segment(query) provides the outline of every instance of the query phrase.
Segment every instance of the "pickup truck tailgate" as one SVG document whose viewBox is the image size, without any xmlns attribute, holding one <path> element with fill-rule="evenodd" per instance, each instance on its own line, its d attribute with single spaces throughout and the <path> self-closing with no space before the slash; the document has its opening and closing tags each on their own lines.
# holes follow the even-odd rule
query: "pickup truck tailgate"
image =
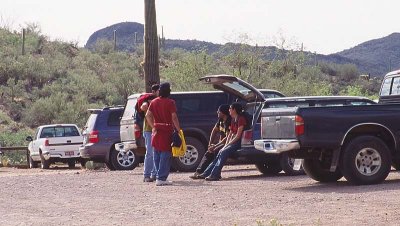
<svg viewBox="0 0 400 226">
<path fill-rule="evenodd" d="M 261 135 L 262 139 L 292 139 L 296 138 L 295 131 L 295 114 L 297 107 L 292 108 L 268 108 L 263 110 L 261 116 Z"/>
</svg>

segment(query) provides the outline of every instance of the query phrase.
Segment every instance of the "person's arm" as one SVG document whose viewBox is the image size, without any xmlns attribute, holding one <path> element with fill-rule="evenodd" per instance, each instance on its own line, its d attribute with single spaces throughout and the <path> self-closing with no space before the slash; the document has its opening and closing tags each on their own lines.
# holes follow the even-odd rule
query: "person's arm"
<svg viewBox="0 0 400 226">
<path fill-rule="evenodd" d="M 148 110 L 145 116 L 148 124 L 149 124 L 152 129 L 153 127 L 153 130 L 155 130 L 154 125 L 154 117 L 151 111 L 149 110 Z"/>
<path fill-rule="evenodd" d="M 148 110 L 149 104 L 147 102 L 143 102 L 143 103 L 140 107 L 140 109 L 144 112 L 146 112 Z"/>
<path fill-rule="evenodd" d="M 178 131 L 182 130 L 181 129 L 178 118 L 176 112 L 173 112 L 172 115 L 172 121 L 176 130 Z"/>
<path fill-rule="evenodd" d="M 228 141 L 227 142 L 225 146 L 231 145 L 232 144 L 240 140 L 242 135 L 243 129 L 244 131 L 244 126 L 242 125 L 243 126 L 239 126 L 239 127 L 236 134 L 232 134 L 230 138 L 232 138 Z"/>
<path fill-rule="evenodd" d="M 216 126 L 213 127 L 215 128 L 213 128 L 211 133 L 209 142 L 208 146 L 210 147 L 211 146 L 213 141 L 215 140 L 215 136 L 218 134 L 219 130 L 220 129 Z"/>
</svg>

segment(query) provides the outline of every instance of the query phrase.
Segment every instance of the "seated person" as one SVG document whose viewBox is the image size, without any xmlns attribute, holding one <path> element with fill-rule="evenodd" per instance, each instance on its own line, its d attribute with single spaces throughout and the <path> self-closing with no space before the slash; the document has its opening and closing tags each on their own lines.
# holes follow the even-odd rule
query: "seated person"
<svg viewBox="0 0 400 226">
<path fill-rule="evenodd" d="M 204 155 L 195 173 L 189 178 L 196 179 L 202 179 L 197 176 L 204 172 L 204 171 L 215 158 L 219 152 L 225 144 L 226 138 L 229 132 L 229 127 L 231 123 L 231 118 L 229 114 L 229 105 L 225 104 L 224 105 L 220 105 L 217 111 L 218 120 L 213 129 L 211 133 L 207 152 Z"/>
<path fill-rule="evenodd" d="M 223 148 L 219 152 L 217 156 L 213 161 L 206 169 L 202 174 L 198 175 L 199 178 L 204 178 L 209 181 L 217 181 L 221 179 L 221 171 L 228 158 L 238 150 L 241 148 L 241 139 L 242 133 L 246 125 L 246 119 L 243 112 L 243 106 L 239 103 L 235 102 L 230 106 L 229 111 L 230 115 L 232 119 L 230 127 L 230 131 L 226 138 L 226 142 Z"/>
</svg>

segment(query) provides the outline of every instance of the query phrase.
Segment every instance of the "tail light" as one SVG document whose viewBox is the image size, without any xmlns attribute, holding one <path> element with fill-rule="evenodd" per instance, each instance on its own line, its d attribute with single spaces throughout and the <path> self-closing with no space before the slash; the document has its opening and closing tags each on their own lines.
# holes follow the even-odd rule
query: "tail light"
<svg viewBox="0 0 400 226">
<path fill-rule="evenodd" d="M 248 144 L 252 144 L 253 131 L 251 130 L 245 130 L 247 131 L 243 131 L 241 140 L 241 144 L 245 144 L 244 145 Z"/>
<path fill-rule="evenodd" d="M 296 115 L 295 118 L 295 132 L 296 136 L 299 136 L 304 134 L 304 121 L 302 117 L 298 115 Z"/>
<path fill-rule="evenodd" d="M 140 138 L 141 136 L 141 130 L 139 125 L 138 124 L 134 124 L 134 134 L 136 139 Z"/>
<path fill-rule="evenodd" d="M 98 131 L 96 130 L 92 131 L 89 133 L 88 139 L 88 143 L 98 143 L 99 141 Z"/>
<path fill-rule="evenodd" d="M 50 140 L 46 139 L 45 140 L 44 146 L 49 146 L 49 141 Z"/>
</svg>

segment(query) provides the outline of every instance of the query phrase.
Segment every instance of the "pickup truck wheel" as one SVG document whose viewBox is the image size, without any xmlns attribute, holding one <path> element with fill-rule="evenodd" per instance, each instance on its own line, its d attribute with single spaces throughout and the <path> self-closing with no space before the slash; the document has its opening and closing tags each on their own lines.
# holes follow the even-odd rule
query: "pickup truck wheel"
<svg viewBox="0 0 400 226">
<path fill-rule="evenodd" d="M 281 156 L 280 161 L 280 165 L 283 170 L 285 173 L 285 174 L 290 176 L 303 175 L 304 173 L 304 171 L 301 164 L 299 169 L 294 169 L 295 165 L 294 166 L 295 160 L 294 158 L 290 158 L 287 153 L 283 153 Z"/>
<path fill-rule="evenodd" d="M 329 168 L 323 166 L 322 162 L 317 159 L 304 159 L 303 162 L 303 168 L 306 174 L 313 179 L 320 182 L 324 183 L 335 182 L 344 176 L 342 174 L 338 168 L 335 172 L 331 172 L 330 173 Z"/>
<path fill-rule="evenodd" d="M 31 158 L 33 157 L 29 156 L 29 168 L 38 168 L 38 162 L 36 162 Z"/>
<path fill-rule="evenodd" d="M 340 169 L 343 173 L 344 176 L 350 183 L 358 185 L 375 184 L 379 183 L 386 179 L 391 169 L 391 158 L 389 149 L 381 139 L 373 136 L 362 136 L 356 138 L 349 142 L 346 146 L 342 155 L 342 160 L 340 165 Z"/>
<path fill-rule="evenodd" d="M 187 147 L 187 150 L 184 156 L 182 157 L 173 158 L 172 164 L 172 168 L 178 171 L 185 172 L 191 171 L 195 171 L 205 153 L 205 146 L 198 139 L 191 137 L 186 137 L 185 139 Z"/>
<path fill-rule="evenodd" d="M 110 158 L 111 162 L 112 165 L 115 170 L 133 170 L 138 165 L 139 161 L 139 157 L 135 154 L 133 150 L 128 150 L 125 152 L 121 152 L 114 149 L 112 151 L 111 149 L 111 154 Z"/>
<path fill-rule="evenodd" d="M 41 156 L 41 168 L 44 169 L 49 169 L 50 165 L 50 158 L 49 160 L 45 160 L 43 156 Z"/>
<path fill-rule="evenodd" d="M 280 174 L 278 173 L 282 171 L 282 168 L 278 162 L 265 162 L 261 163 L 256 163 L 255 165 L 256 167 L 262 174 L 267 175 L 275 175 Z"/>
<path fill-rule="evenodd" d="M 88 160 L 84 159 L 82 159 L 78 162 L 80 162 L 81 168 L 84 168 L 82 169 L 86 168 L 86 164 Z"/>
<path fill-rule="evenodd" d="M 68 159 L 68 167 L 71 169 L 75 168 L 75 160 L 74 159 L 70 159 L 69 161 Z"/>
</svg>

